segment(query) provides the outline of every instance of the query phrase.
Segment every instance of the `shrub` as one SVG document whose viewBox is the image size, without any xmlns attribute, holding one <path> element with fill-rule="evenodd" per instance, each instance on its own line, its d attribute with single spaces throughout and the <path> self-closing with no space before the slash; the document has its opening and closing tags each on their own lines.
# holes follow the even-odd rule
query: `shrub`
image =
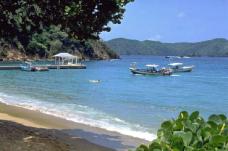
<svg viewBox="0 0 228 151">
<path fill-rule="evenodd" d="M 3 50 L 0 50 L 0 57 L 4 57 L 2 58 L 7 57 L 8 54 L 7 51 Z"/>
<path fill-rule="evenodd" d="M 179 115 L 177 119 L 166 121 L 161 124 L 161 128 L 157 132 L 157 138 L 149 145 L 140 145 L 135 151 L 228 151 L 228 121 L 225 115 L 219 114 L 221 115 L 211 115 L 208 119 L 208 121 L 206 121 L 200 116 L 198 111 L 194 112 L 189 115 L 187 111 L 182 111 Z"/>
</svg>

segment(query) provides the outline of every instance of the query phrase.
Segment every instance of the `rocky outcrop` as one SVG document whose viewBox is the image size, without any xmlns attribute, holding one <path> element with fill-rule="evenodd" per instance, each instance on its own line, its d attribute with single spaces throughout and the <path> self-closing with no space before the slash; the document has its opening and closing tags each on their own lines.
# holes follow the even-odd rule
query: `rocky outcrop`
<svg viewBox="0 0 228 151">
<path fill-rule="evenodd" d="M 89 40 L 86 42 L 82 43 L 78 41 L 66 40 L 68 41 L 63 42 L 63 46 L 62 49 L 65 53 L 66 52 L 77 55 L 78 56 L 83 59 L 88 60 L 99 60 L 114 59 L 118 59 L 119 57 L 114 51 L 107 46 L 104 42 L 97 40 Z"/>
</svg>

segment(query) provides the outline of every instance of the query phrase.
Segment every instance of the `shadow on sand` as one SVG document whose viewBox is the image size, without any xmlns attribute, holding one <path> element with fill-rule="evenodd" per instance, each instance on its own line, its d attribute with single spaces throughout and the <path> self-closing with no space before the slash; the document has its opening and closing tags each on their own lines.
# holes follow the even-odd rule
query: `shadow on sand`
<svg viewBox="0 0 228 151">
<path fill-rule="evenodd" d="M 61 130 L 64 132 L 68 134 L 73 137 L 78 137 L 83 138 L 93 143 L 102 145 L 103 146 L 110 147 L 108 148 L 113 148 L 119 151 L 131 149 L 135 148 L 135 146 L 134 145 L 124 144 L 123 143 L 121 140 L 122 139 L 118 136 L 115 136 L 103 134 L 93 133 L 95 132 L 90 132 L 79 129 L 72 129 L 70 130 Z"/>
<path fill-rule="evenodd" d="M 96 133 L 79 129 L 65 129 L 61 130 L 53 129 L 48 129 L 28 127 L 17 123 L 3 120 L 0 120 L 0 150 L 15 151 L 29 151 L 31 150 L 36 151 L 40 150 L 47 151 L 101 151 L 115 151 L 109 148 L 114 148 L 119 151 L 125 151 L 131 148 L 136 147 L 122 143 L 120 137 L 116 136 L 109 135 Z"/>
</svg>

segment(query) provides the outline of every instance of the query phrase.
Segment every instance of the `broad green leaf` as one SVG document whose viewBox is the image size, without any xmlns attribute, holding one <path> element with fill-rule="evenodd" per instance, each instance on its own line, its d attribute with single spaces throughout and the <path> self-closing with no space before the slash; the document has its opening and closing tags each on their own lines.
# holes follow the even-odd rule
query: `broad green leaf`
<svg viewBox="0 0 228 151">
<path fill-rule="evenodd" d="M 175 133 L 174 131 L 174 135 L 179 137 L 182 138 L 183 141 L 185 146 L 188 146 L 190 143 L 192 139 L 192 135 L 193 136 L 191 132 L 176 131 Z"/>
<path fill-rule="evenodd" d="M 211 138 L 211 142 L 210 143 L 214 146 L 222 145 L 222 144 L 226 143 L 226 137 L 221 135 L 216 135 Z"/>
<path fill-rule="evenodd" d="M 224 114 L 220 114 L 219 116 L 221 120 L 225 122 L 227 119 L 225 115 Z"/>
<path fill-rule="evenodd" d="M 208 120 L 209 121 L 215 122 L 217 124 L 221 124 L 222 122 L 222 120 L 220 116 L 213 114 L 215 115 L 211 115 Z"/>
<path fill-rule="evenodd" d="M 155 149 L 160 150 L 162 149 L 161 144 L 157 143 L 158 142 L 154 142 L 150 144 L 149 147 L 149 151 L 153 151 L 152 150 L 154 151 Z"/>
<path fill-rule="evenodd" d="M 184 148 L 184 143 L 181 137 L 174 135 L 173 135 L 171 140 L 170 141 L 171 148 L 174 150 L 183 150 Z"/>
<path fill-rule="evenodd" d="M 225 128 L 223 132 L 224 135 L 227 136 L 228 136 L 228 128 Z"/>
<path fill-rule="evenodd" d="M 207 127 L 201 130 L 201 136 L 203 137 L 204 141 L 208 140 L 212 135 L 211 130 L 209 127 Z"/>
<path fill-rule="evenodd" d="M 187 120 L 185 123 L 185 128 L 193 132 L 194 133 L 196 133 L 197 129 L 198 129 L 199 125 L 198 123 L 195 123 L 190 120 Z"/>
<path fill-rule="evenodd" d="M 213 134 L 214 134 L 218 133 L 219 129 L 218 131 L 218 126 L 215 122 L 211 121 L 208 121 L 207 123 L 210 128 L 210 132 Z"/>
<path fill-rule="evenodd" d="M 137 149 L 137 151 L 149 151 L 149 148 L 145 145 L 140 145 Z"/>
<path fill-rule="evenodd" d="M 192 113 L 189 118 L 190 118 L 191 122 L 192 121 L 196 120 L 199 116 L 199 112 L 197 111 L 196 111 Z"/>
<path fill-rule="evenodd" d="M 188 116 L 188 112 L 184 111 L 183 111 L 179 114 L 179 118 L 182 119 L 187 119 L 189 115 Z"/>
<path fill-rule="evenodd" d="M 171 121 L 166 121 L 162 123 L 161 127 L 164 129 L 171 130 L 173 126 Z"/>
</svg>

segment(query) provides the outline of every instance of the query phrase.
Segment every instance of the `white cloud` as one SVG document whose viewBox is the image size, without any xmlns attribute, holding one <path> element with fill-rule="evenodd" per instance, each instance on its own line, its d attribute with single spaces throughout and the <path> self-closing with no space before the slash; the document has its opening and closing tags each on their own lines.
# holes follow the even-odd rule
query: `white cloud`
<svg viewBox="0 0 228 151">
<path fill-rule="evenodd" d="M 185 12 L 179 12 L 177 15 L 178 18 L 184 18 L 186 16 Z"/>
<path fill-rule="evenodd" d="M 156 41 L 160 41 L 162 38 L 163 37 L 159 34 L 157 34 L 153 36 L 148 39 L 149 40 Z"/>
</svg>

